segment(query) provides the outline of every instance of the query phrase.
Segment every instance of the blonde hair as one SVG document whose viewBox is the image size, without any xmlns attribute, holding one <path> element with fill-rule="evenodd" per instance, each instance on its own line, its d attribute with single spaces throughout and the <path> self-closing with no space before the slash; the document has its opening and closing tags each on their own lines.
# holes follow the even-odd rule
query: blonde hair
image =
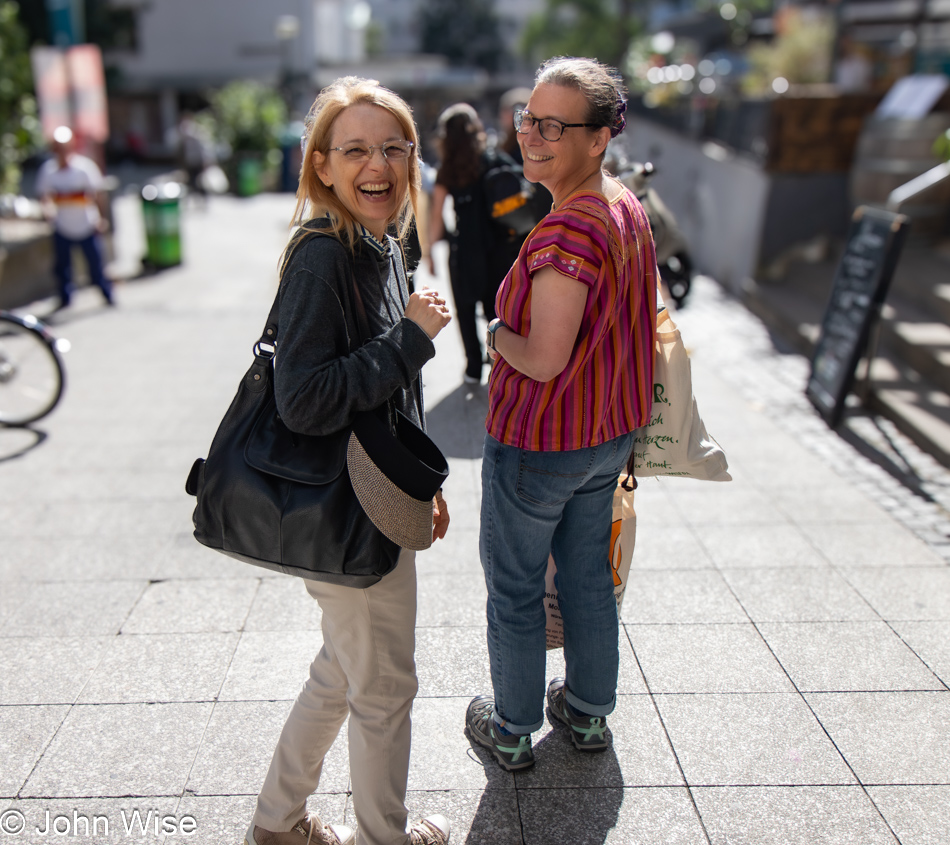
<svg viewBox="0 0 950 845">
<path fill-rule="evenodd" d="M 314 219 L 328 215 L 331 223 L 329 231 L 354 249 L 361 232 L 360 226 L 330 187 L 325 186 L 317 174 L 312 161 L 314 151 L 327 156 L 330 150 L 330 138 L 334 121 L 348 107 L 361 104 L 378 106 L 390 112 L 398 122 L 407 140 L 414 144 L 408 162 L 408 189 L 406 197 L 388 224 L 395 224 L 398 239 L 402 240 L 410 229 L 418 206 L 421 184 L 419 140 L 411 109 L 403 99 L 374 80 L 350 76 L 338 79 L 322 90 L 312 106 L 305 122 L 306 132 L 293 224 L 307 230 Z"/>
</svg>

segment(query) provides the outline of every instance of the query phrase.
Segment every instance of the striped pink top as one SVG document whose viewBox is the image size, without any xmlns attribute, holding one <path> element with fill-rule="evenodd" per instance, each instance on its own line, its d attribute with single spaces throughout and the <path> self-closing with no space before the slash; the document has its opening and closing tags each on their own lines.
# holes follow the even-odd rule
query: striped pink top
<svg viewBox="0 0 950 845">
<path fill-rule="evenodd" d="M 548 265 L 590 288 L 576 343 L 565 370 L 547 384 L 533 380 L 499 358 L 491 370 L 487 432 L 502 443 L 533 451 L 566 451 L 595 446 L 649 423 L 652 399 L 658 273 L 651 230 L 643 208 L 633 194 L 627 189 L 611 204 L 599 193 L 584 191 L 571 195 L 557 210 L 546 216 L 527 238 L 517 260 L 496 295 L 496 312 L 506 325 L 523 336 L 529 335 L 532 275 Z"/>
</svg>

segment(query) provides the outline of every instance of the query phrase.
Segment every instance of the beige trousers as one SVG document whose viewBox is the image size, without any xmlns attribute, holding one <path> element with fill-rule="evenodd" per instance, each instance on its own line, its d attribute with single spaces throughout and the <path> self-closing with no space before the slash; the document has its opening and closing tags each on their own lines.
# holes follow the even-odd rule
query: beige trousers
<svg viewBox="0 0 950 845">
<path fill-rule="evenodd" d="M 324 645 L 311 665 L 309 676 L 296 700 L 284 726 L 258 799 L 253 824 L 274 832 L 286 831 L 307 814 L 306 799 L 316 790 L 326 754 L 349 714 L 348 742 L 352 799 L 358 827 L 357 845 L 404 845 L 408 843 L 406 797 L 411 735 L 411 705 L 417 691 L 414 657 L 416 606 L 415 552 L 402 550 L 396 569 L 366 590 L 307 580 L 304 585 L 321 607 Z"/>
</svg>

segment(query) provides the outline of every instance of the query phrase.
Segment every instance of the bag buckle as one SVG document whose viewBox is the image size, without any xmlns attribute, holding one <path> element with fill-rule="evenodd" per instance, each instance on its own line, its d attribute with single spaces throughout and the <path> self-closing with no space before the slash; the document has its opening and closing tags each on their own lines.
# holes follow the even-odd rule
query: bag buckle
<svg viewBox="0 0 950 845">
<path fill-rule="evenodd" d="M 259 340 L 255 344 L 253 348 L 253 352 L 256 357 L 264 358 L 265 360 L 270 361 L 276 355 L 276 345 Z"/>
</svg>

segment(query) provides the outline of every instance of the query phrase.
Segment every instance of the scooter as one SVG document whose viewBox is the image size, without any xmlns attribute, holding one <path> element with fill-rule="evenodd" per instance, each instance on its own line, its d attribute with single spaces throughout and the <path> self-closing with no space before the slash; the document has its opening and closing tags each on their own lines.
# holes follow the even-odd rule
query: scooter
<svg viewBox="0 0 950 845">
<path fill-rule="evenodd" d="M 628 164 L 619 175 L 620 180 L 637 196 L 647 214 L 652 229 L 657 261 L 661 277 L 677 307 L 682 306 L 690 290 L 693 268 L 687 244 L 677 224 L 674 216 L 662 201 L 657 193 L 649 184 L 657 170 L 651 162 Z"/>
</svg>

